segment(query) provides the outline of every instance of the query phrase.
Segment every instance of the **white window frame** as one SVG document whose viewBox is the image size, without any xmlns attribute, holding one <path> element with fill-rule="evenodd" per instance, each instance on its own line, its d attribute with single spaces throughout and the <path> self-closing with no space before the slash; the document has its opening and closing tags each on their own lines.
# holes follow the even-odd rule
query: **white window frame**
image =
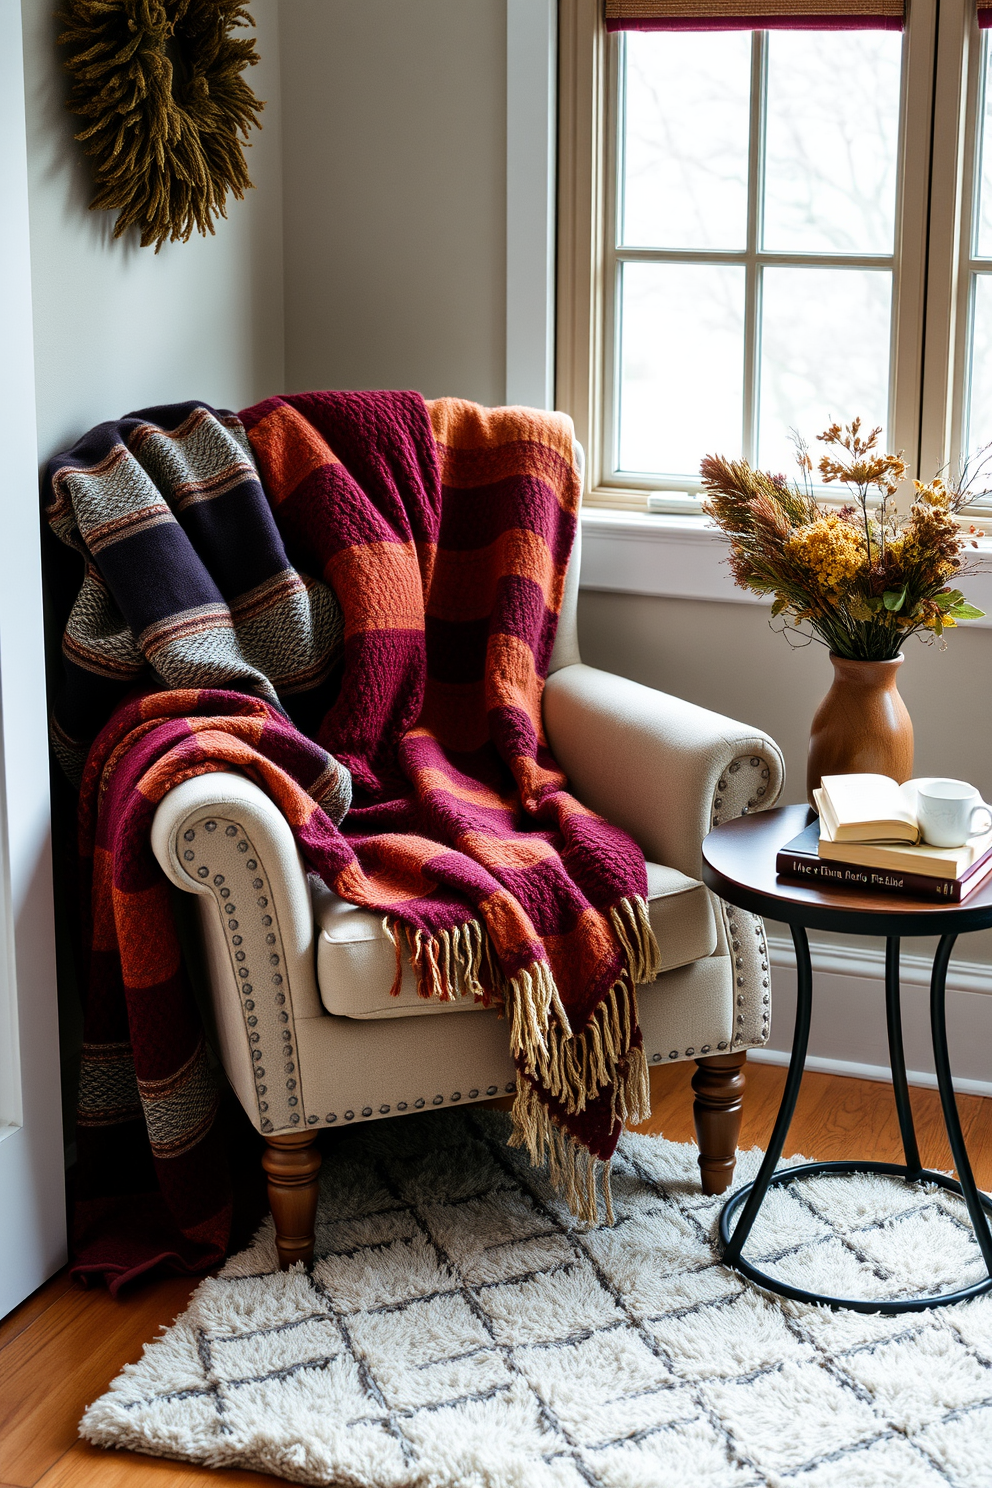
<svg viewBox="0 0 992 1488">
<path fill-rule="evenodd" d="M 891 361 L 890 447 L 903 450 L 915 471 L 930 474 L 957 463 L 966 384 L 971 241 L 981 49 L 973 0 L 912 0 L 906 33 L 900 135 L 904 161 L 897 203 Z M 649 495 L 655 511 L 698 512 L 698 497 L 673 494 L 687 489 L 686 481 L 616 475 L 612 467 L 615 367 L 614 331 L 616 263 L 619 258 L 699 259 L 703 256 L 615 249 L 616 115 L 617 42 L 604 31 L 600 0 L 560 0 L 559 122 L 557 406 L 571 413 L 588 456 L 586 502 L 593 506 L 645 514 Z M 747 254 L 705 256 L 729 262 L 758 262 L 753 228 Z M 760 254 L 762 261 L 803 262 L 804 255 Z M 862 260 L 845 254 L 837 260 L 851 267 Z M 757 349 L 752 329 L 750 383 Z"/>
</svg>

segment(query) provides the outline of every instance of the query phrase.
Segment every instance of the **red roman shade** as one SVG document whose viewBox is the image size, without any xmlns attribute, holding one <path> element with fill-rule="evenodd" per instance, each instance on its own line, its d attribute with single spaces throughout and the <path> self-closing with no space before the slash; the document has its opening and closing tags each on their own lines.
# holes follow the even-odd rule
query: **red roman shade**
<svg viewBox="0 0 992 1488">
<path fill-rule="evenodd" d="M 608 31 L 635 30 L 651 31 L 656 30 L 873 29 L 902 30 L 905 22 L 905 0 L 605 0 L 605 18 Z M 980 24 L 992 25 L 992 10 L 979 10 Z"/>
</svg>

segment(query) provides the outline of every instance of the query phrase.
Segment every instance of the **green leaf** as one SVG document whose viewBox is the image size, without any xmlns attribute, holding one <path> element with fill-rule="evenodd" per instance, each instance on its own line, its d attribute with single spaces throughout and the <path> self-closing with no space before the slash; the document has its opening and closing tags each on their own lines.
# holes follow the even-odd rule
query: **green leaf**
<svg viewBox="0 0 992 1488">
<path fill-rule="evenodd" d="M 942 612 L 946 612 L 958 604 L 964 602 L 964 597 L 960 590 L 950 590 L 943 593 L 938 593 L 935 597 L 935 601 Z"/>
<path fill-rule="evenodd" d="M 952 608 L 946 613 L 951 617 L 955 619 L 972 619 L 983 618 L 986 613 L 967 602 L 963 601 Z"/>
<path fill-rule="evenodd" d="M 786 608 L 789 602 L 785 596 L 779 596 L 772 605 L 771 610 L 771 617 L 776 617 Z"/>
<path fill-rule="evenodd" d="M 878 596 L 868 596 L 865 601 L 869 609 L 874 613 L 878 613 L 883 607 L 883 598 Z"/>
<path fill-rule="evenodd" d="M 905 585 L 899 590 L 891 590 L 885 591 L 882 597 L 885 609 L 890 612 L 898 612 L 903 606 L 906 596 L 906 587 Z"/>
</svg>

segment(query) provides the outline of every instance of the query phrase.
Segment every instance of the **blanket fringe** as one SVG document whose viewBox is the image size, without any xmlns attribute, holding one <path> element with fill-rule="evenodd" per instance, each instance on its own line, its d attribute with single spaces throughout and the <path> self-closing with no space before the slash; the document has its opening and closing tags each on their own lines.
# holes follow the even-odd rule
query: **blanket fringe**
<svg viewBox="0 0 992 1488">
<path fill-rule="evenodd" d="M 633 984 L 645 984 L 654 981 L 661 971 L 661 958 L 659 946 L 650 923 L 648 903 L 642 896 L 623 899 L 607 912 L 614 930 L 627 955 L 629 971 Z"/>
<path fill-rule="evenodd" d="M 614 1221 L 610 1176 L 612 1163 L 598 1158 L 554 1121 L 533 1085 L 525 1076 L 518 1075 L 516 1096 L 512 1110 L 513 1129 L 509 1141 L 511 1147 L 526 1148 L 533 1167 L 546 1165 L 550 1182 L 576 1218 L 591 1225 L 599 1223 L 599 1191 L 601 1187 L 605 1223 L 612 1226 Z M 635 1123 L 647 1116 L 648 1070 L 643 1048 L 631 1049 L 617 1074 L 615 1109 L 621 1119 Z"/>
<path fill-rule="evenodd" d="M 610 1164 L 601 1160 L 554 1123 L 536 1091 L 526 1078 L 518 1076 L 517 1091 L 512 1110 L 513 1129 L 509 1139 L 510 1147 L 526 1148 L 532 1166 L 539 1168 L 546 1164 L 550 1181 L 576 1218 L 591 1225 L 599 1220 L 598 1190 L 601 1181 L 606 1222 L 612 1225 L 614 1218 L 610 1185 Z"/>
<path fill-rule="evenodd" d="M 450 1002 L 468 996 L 488 1003 L 491 999 L 480 976 L 484 963 L 488 969 L 491 964 L 489 940 L 480 923 L 474 919 L 431 936 L 388 915 L 383 920 L 383 928 L 393 943 L 396 954 L 396 972 L 390 995 L 399 995 L 403 971 L 403 951 L 405 946 L 416 975 L 418 995 L 423 999 Z"/>
<path fill-rule="evenodd" d="M 526 1146 L 535 1165 L 548 1161 L 551 1176 L 575 1215 L 594 1224 L 598 1215 L 597 1188 L 601 1176 L 607 1219 L 612 1223 L 608 1167 L 553 1122 L 538 1092 L 545 1092 L 569 1115 L 580 1115 L 605 1087 L 612 1090 L 612 1116 L 626 1124 L 637 1124 L 650 1116 L 648 1069 L 642 1048 L 631 1048 L 637 1026 L 636 984 L 653 981 L 660 968 L 660 952 L 650 924 L 646 899 L 637 896 L 622 900 L 607 913 L 626 960 L 621 974 L 578 1035 L 573 1032 L 550 965 L 541 959 L 507 977 L 500 967 L 488 934 L 477 919 L 430 936 L 389 916 L 382 922 L 396 949 L 397 969 L 392 994 L 400 992 L 404 943 L 417 977 L 418 995 L 447 1002 L 470 996 L 484 1002 L 501 1001 L 510 1025 L 510 1048 L 520 1070 L 514 1113 L 514 1145 Z"/>
</svg>

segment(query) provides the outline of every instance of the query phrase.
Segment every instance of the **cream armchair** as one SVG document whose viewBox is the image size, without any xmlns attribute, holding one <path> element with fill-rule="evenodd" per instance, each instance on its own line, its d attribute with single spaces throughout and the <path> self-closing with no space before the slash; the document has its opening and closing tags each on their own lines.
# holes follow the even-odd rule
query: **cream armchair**
<svg viewBox="0 0 992 1488">
<path fill-rule="evenodd" d="M 488 1099 L 515 1089 L 505 1021 L 474 1003 L 444 1004 L 420 1000 L 408 965 L 399 997 L 390 997 L 396 954 L 379 915 L 346 903 L 306 874 L 286 820 L 259 787 L 237 774 L 214 773 L 181 783 L 163 799 L 154 821 L 151 845 L 172 884 L 197 896 L 216 1046 L 231 1086 L 266 1143 L 264 1159 L 282 1266 L 312 1258 L 319 1155 L 313 1143 L 321 1130 Z M 637 839 L 648 860 L 650 914 L 664 962 L 659 978 L 639 990 L 640 1021 L 649 1065 L 694 1060 L 695 1117 L 703 1191 L 721 1193 L 733 1177 L 747 1049 L 768 1039 L 771 976 L 761 920 L 716 900 L 700 881 L 702 840 L 712 825 L 775 803 L 785 776 L 780 750 L 765 734 L 660 692 L 581 664 L 576 629 L 579 551 L 572 558 L 543 707 L 547 740 L 580 799 Z"/>
</svg>

